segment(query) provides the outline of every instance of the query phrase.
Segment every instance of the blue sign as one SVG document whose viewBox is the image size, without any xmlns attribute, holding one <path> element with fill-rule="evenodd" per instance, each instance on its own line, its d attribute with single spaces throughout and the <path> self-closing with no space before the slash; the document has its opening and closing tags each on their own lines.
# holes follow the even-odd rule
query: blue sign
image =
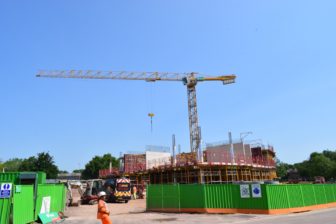
<svg viewBox="0 0 336 224">
<path fill-rule="evenodd" d="M 257 195 L 260 194 L 260 189 L 256 188 L 254 188 L 253 191 L 253 193 Z"/>
<path fill-rule="evenodd" d="M 249 185 L 247 184 L 242 184 L 244 185 L 240 185 L 240 192 L 241 198 L 250 198 L 250 192 Z"/>
<path fill-rule="evenodd" d="M 11 194 L 12 184 L 10 183 L 2 183 L 0 189 L 0 198 L 10 198 Z"/>
<path fill-rule="evenodd" d="M 252 197 L 257 198 L 258 198 L 262 197 L 261 186 L 260 184 L 253 184 L 251 185 L 252 189 Z"/>
</svg>

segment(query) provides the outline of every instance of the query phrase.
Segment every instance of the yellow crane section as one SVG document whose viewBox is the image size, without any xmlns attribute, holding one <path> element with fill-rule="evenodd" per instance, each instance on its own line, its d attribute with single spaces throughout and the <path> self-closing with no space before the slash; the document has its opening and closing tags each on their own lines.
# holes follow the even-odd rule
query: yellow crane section
<svg viewBox="0 0 336 224">
<path fill-rule="evenodd" d="M 161 81 L 179 81 L 187 86 L 188 104 L 189 120 L 190 140 L 190 144 L 191 152 L 200 152 L 201 148 L 200 141 L 200 128 L 198 122 L 197 106 L 196 91 L 196 86 L 198 82 L 209 81 L 222 81 L 224 85 L 231 84 L 235 82 L 236 76 L 234 75 L 216 76 L 198 75 L 199 74 L 194 72 L 186 73 L 162 72 L 140 72 L 118 71 L 107 71 L 85 70 L 42 70 L 38 72 L 37 77 L 60 78 L 68 78 L 91 79 L 103 79 L 126 80 L 141 80 L 150 82 Z M 151 113 L 148 114 L 151 118 L 155 115 Z"/>
</svg>

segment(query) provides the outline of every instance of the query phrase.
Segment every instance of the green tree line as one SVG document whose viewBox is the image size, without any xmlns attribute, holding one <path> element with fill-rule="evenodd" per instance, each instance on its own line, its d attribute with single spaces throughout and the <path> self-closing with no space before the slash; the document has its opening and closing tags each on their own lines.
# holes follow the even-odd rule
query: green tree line
<svg viewBox="0 0 336 224">
<path fill-rule="evenodd" d="M 37 156 L 32 156 L 28 158 L 23 159 L 17 158 L 13 158 L 3 162 L 0 161 L 0 172 L 34 171 L 42 171 L 46 173 L 48 179 L 56 179 L 59 173 L 69 173 L 65 170 L 59 170 L 58 166 L 55 164 L 53 156 L 52 156 L 47 152 L 37 153 Z M 119 167 L 119 160 L 108 153 L 101 156 L 95 156 L 85 165 L 85 169 L 78 169 L 71 171 L 74 173 L 82 173 L 82 179 L 90 179 L 99 178 L 99 169 L 105 169 L 109 168 L 110 161 L 113 167 Z"/>
<path fill-rule="evenodd" d="M 292 164 L 285 163 L 278 160 L 277 163 L 277 176 L 283 180 L 288 180 L 288 170 L 296 170 L 302 179 L 313 180 L 317 176 L 322 176 L 326 178 L 326 180 L 336 180 L 336 151 L 326 150 L 322 151 L 324 152 L 315 152 L 311 153 L 308 159 L 303 161 L 303 162 Z"/>
<path fill-rule="evenodd" d="M 48 179 L 53 179 L 57 178 L 57 175 L 59 171 L 58 167 L 55 164 L 53 157 L 47 152 L 42 152 L 37 154 L 37 156 L 32 156 L 28 158 L 24 159 L 16 158 L 9 159 L 9 160 L 0 164 L 0 166 L 1 170 L 7 172 L 28 171 L 42 171 L 46 173 Z"/>
</svg>

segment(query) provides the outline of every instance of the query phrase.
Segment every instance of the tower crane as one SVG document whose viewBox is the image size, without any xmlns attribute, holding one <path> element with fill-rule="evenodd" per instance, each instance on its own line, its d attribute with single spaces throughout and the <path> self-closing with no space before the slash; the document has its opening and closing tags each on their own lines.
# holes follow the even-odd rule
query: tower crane
<svg viewBox="0 0 336 224">
<path fill-rule="evenodd" d="M 200 130 L 198 122 L 197 104 L 196 95 L 196 86 L 198 82 L 211 81 L 222 81 L 224 85 L 234 83 L 236 77 L 235 75 L 215 76 L 209 76 L 201 75 L 195 72 L 185 73 L 163 72 L 138 72 L 116 71 L 107 71 L 85 70 L 42 70 L 38 72 L 37 77 L 58 78 L 68 78 L 91 79 L 103 79 L 126 80 L 141 80 L 149 82 L 164 81 L 179 81 L 183 83 L 187 87 L 188 105 L 189 122 L 190 140 L 190 144 L 191 152 L 199 152 L 201 146 L 200 143 Z"/>
</svg>

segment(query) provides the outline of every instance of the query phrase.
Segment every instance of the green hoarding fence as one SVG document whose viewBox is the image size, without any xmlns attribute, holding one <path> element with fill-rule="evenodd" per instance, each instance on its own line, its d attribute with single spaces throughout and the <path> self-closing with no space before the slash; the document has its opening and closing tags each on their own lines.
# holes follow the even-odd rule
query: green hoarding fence
<svg viewBox="0 0 336 224">
<path fill-rule="evenodd" d="M 14 187 L 13 196 L 13 224 L 19 224 L 30 223 L 34 221 L 35 220 L 34 213 L 34 186 L 32 185 L 17 185 Z"/>
<path fill-rule="evenodd" d="M 180 197 L 179 186 L 170 185 L 166 185 L 165 188 L 165 194 L 162 195 L 162 207 L 165 208 L 180 208 L 179 201 L 180 201 L 179 199 Z"/>
<path fill-rule="evenodd" d="M 45 184 L 46 182 L 46 173 L 44 172 L 38 172 L 38 184 Z"/>
<path fill-rule="evenodd" d="M 46 197 L 50 197 L 50 211 L 56 211 L 56 212 L 60 211 L 64 212 L 64 210 L 66 202 L 66 189 L 64 185 L 62 184 L 39 184 L 37 189 L 36 206 L 35 215 L 35 219 L 37 219 L 39 214 L 41 210 L 43 198 Z"/>
<path fill-rule="evenodd" d="M 10 183 L 19 184 L 19 180 L 20 172 L 3 172 L 5 173 L 0 173 L 0 182 L 5 183 L 9 182 Z"/>
<path fill-rule="evenodd" d="M 205 207 L 204 186 L 197 184 L 189 184 L 183 185 L 179 185 L 180 195 L 180 208 L 205 208 Z"/>
<path fill-rule="evenodd" d="M 308 184 L 294 184 L 292 185 L 267 185 L 267 191 L 270 208 L 274 209 L 293 208 L 310 206 L 331 203 L 336 202 L 336 196 L 335 198 L 336 190 L 336 184 L 314 184 L 316 185 Z"/>
<path fill-rule="evenodd" d="M 4 173 L 0 173 L 0 182 L 6 182 L 13 183 L 19 185 L 24 183 L 25 181 L 21 178 L 23 178 L 28 175 L 35 176 L 33 177 L 37 178 L 37 183 L 40 184 L 45 184 L 46 182 L 46 173 L 44 172 L 5 172 Z M 32 184 L 31 182 L 30 184 Z"/>
<path fill-rule="evenodd" d="M 250 191 L 248 197 L 244 198 L 241 195 L 240 185 L 230 184 L 179 184 L 169 185 L 149 185 L 147 188 L 147 210 L 160 209 L 163 211 L 167 209 L 237 209 L 241 211 L 245 210 L 262 211 L 297 208 L 332 203 L 336 202 L 336 184 L 315 184 L 317 185 L 307 184 L 279 185 L 270 185 L 264 184 L 260 185 L 261 189 L 261 194 L 257 198 L 252 192 L 252 185 L 248 185 Z"/>
<path fill-rule="evenodd" d="M 3 223 L 5 224 L 9 222 L 9 220 L 11 212 L 11 203 L 12 199 L 11 197 L 9 198 L 0 198 L 0 222 L 1 224 Z M 1 186 L 1 182 L 0 180 L 0 184 Z"/>
<path fill-rule="evenodd" d="M 238 190 L 234 189 L 238 186 L 234 185 L 228 184 L 221 184 L 223 185 L 217 184 L 213 184 L 215 185 L 203 185 L 205 190 L 205 207 L 208 208 L 235 208 L 237 207 L 237 203 L 234 199 L 233 195 Z"/>
<path fill-rule="evenodd" d="M 158 209 L 162 209 L 163 207 L 163 195 L 162 190 L 164 186 L 165 185 L 151 185 L 151 186 L 147 188 L 147 195 L 150 195 L 150 197 L 146 197 L 146 202 L 147 208 Z M 173 208 L 175 208 L 174 206 Z"/>
<path fill-rule="evenodd" d="M 10 221 L 14 224 L 18 224 L 31 223 L 38 219 L 38 215 L 41 211 L 42 203 L 44 197 L 50 197 L 50 212 L 56 212 L 60 211 L 64 212 L 66 196 L 66 187 L 62 184 L 55 184 L 23 185 L 13 184 L 11 194 L 9 198 L 0 198 L 0 224 L 6 224 L 10 223 Z M 4 180 L 6 181 L 2 183 L 13 183 L 18 175 L 14 174 L 8 175 L 1 175 L 3 181 Z M 43 177 L 39 180 L 43 180 Z"/>
</svg>

